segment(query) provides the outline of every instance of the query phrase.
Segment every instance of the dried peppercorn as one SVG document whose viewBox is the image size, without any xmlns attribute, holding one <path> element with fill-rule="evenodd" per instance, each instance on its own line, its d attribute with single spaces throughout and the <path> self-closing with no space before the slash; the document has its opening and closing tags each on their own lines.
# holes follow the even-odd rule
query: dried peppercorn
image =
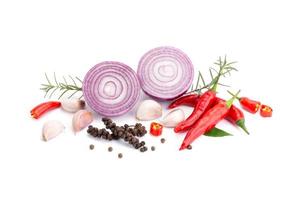
<svg viewBox="0 0 300 200">
<path fill-rule="evenodd" d="M 123 154 L 121 153 L 119 153 L 118 156 L 119 159 L 123 158 Z"/>
<path fill-rule="evenodd" d="M 144 145 L 141 149 L 140 147 L 140 152 L 145 152 L 149 149 L 145 146 Z"/>
<path fill-rule="evenodd" d="M 90 150 L 93 150 L 94 149 L 94 145 L 92 144 L 89 146 Z"/>
<path fill-rule="evenodd" d="M 165 138 L 161 138 L 160 142 L 161 140 L 161 143 L 165 143 L 166 139 L 165 141 Z"/>
<path fill-rule="evenodd" d="M 90 125 L 88 128 L 87 133 L 94 137 L 100 138 L 111 141 L 112 140 L 117 140 L 122 139 L 126 142 L 127 142 L 131 145 L 136 149 L 138 149 L 144 146 L 146 142 L 142 141 L 141 143 L 137 137 L 141 137 L 145 135 L 147 133 L 146 128 L 142 124 L 138 123 L 130 127 L 127 123 L 123 126 L 117 126 L 111 119 L 107 118 L 102 118 L 103 123 L 105 124 L 106 128 L 99 129 Z M 106 129 L 110 130 L 110 134 Z"/>
<path fill-rule="evenodd" d="M 108 149 L 109 152 L 112 152 L 113 150 L 112 146 L 111 148 L 110 146 Z"/>
</svg>

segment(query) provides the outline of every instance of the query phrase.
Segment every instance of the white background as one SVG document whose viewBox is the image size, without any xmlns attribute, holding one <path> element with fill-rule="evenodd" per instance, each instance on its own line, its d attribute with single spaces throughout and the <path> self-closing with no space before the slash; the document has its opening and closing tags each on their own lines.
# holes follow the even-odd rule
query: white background
<svg viewBox="0 0 300 200">
<path fill-rule="evenodd" d="M 220 1 L 187 1 L 165 0 L 135 1 L 131 0 L 121 1 L 18 1 L 0 1 L 0 69 L 1 96 L 0 169 L 0 199 L 182 199 L 299 199 L 300 172 L 299 155 L 299 110 L 298 79 L 300 35 L 299 26 L 300 12 L 296 1 L 287 0 L 259 1 L 242 1 L 238 0 Z M 38 88 L 44 80 L 43 72 L 60 75 L 71 74 L 83 78 L 85 73 L 98 62 L 109 60 L 115 60 L 123 62 L 135 69 L 141 56 L 150 49 L 162 45 L 176 46 L 186 52 L 193 62 L 196 70 L 201 70 L 208 78 L 208 69 L 218 56 L 227 54 L 229 59 L 238 61 L 239 71 L 226 80 L 232 86 L 232 90 L 242 89 L 242 95 L 252 97 L 272 106 L 274 110 L 274 117 L 267 119 L 246 113 L 247 125 L 252 135 L 248 136 L 241 131 L 223 122 L 218 126 L 234 133 L 235 137 L 221 138 L 200 138 L 194 143 L 192 151 L 177 151 L 184 136 L 175 135 L 171 130 L 165 130 L 163 134 L 167 141 L 163 146 L 158 139 L 150 136 L 145 137 L 146 143 L 156 145 L 157 151 L 142 154 L 124 145 L 99 141 L 89 138 L 84 130 L 75 137 L 71 130 L 71 114 L 55 111 L 50 113 L 37 121 L 30 118 L 29 111 L 33 106 L 43 101 L 43 93 Z M 60 119 L 66 126 L 65 132 L 57 138 L 47 143 L 40 140 L 42 124 L 49 119 Z M 135 123 L 134 117 L 132 113 L 117 119 L 120 124 L 124 122 Z M 125 155 L 122 160 L 117 159 L 117 152 L 121 152 Z M 109 145 L 115 147 L 112 153 L 106 152 Z M 224 89 L 219 94 L 225 98 L 229 98 Z M 95 144 L 95 151 L 89 151 L 89 144 Z M 101 126 L 98 116 L 93 124 Z M 186 108 L 187 114 L 192 110 Z"/>
</svg>

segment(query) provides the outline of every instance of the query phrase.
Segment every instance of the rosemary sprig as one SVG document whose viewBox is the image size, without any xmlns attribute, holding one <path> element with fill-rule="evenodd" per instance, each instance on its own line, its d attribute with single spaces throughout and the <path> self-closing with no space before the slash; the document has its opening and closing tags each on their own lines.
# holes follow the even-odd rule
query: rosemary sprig
<svg viewBox="0 0 300 200">
<path fill-rule="evenodd" d="M 218 82 L 221 76 L 225 78 L 228 73 L 229 77 L 231 75 L 231 71 L 238 71 L 235 67 L 231 66 L 237 62 L 227 62 L 227 60 L 226 55 L 223 60 L 220 56 L 218 59 L 214 64 L 215 65 L 219 68 L 218 69 L 211 67 L 209 68 L 209 72 L 211 80 L 210 83 L 206 84 L 206 83 L 201 72 L 199 70 L 195 89 L 194 87 L 191 87 L 191 91 L 187 92 L 187 94 L 197 92 L 199 95 L 204 89 L 208 89 L 217 84 L 226 87 L 231 87 L 229 86 Z M 200 83 L 200 79 L 202 80 L 202 84 Z"/>
<path fill-rule="evenodd" d="M 82 86 L 82 80 L 77 77 L 73 78 L 72 76 L 68 76 L 70 80 L 72 83 L 69 84 L 66 78 L 63 75 L 63 82 L 59 82 L 57 79 L 55 72 L 53 76 L 54 81 L 52 83 L 50 80 L 47 74 L 45 72 L 45 76 L 47 83 L 43 84 L 40 85 L 42 86 L 40 89 L 45 92 L 45 98 L 46 98 L 48 94 L 48 98 L 50 98 L 57 92 L 59 92 L 59 96 L 58 99 L 59 99 L 63 96 L 69 93 L 68 99 L 74 96 L 77 93 L 82 91 L 81 84 Z M 76 84 L 76 81 L 80 83 L 80 85 L 79 86 L 77 82 Z M 82 97 L 83 96 L 79 97 L 82 98 Z"/>
</svg>

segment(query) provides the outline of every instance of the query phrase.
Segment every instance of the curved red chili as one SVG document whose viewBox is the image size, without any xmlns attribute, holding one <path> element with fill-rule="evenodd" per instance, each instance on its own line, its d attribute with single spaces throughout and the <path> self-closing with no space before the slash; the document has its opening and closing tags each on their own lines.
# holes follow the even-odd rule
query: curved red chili
<svg viewBox="0 0 300 200">
<path fill-rule="evenodd" d="M 234 100 L 239 92 L 233 97 L 225 102 L 221 101 L 219 102 L 205 113 L 201 118 L 197 120 L 197 121 L 193 126 L 188 132 L 179 150 L 183 150 L 184 149 L 200 136 L 215 127 L 216 124 L 220 121 L 225 118 L 225 117 L 228 113 L 232 105 Z"/>
<path fill-rule="evenodd" d="M 227 120 L 233 124 L 238 126 L 244 130 L 248 135 L 249 133 L 245 125 L 245 118 L 243 113 L 242 110 L 233 105 L 232 106 L 229 111 L 229 112 L 226 117 Z M 173 108 L 177 107 L 181 105 L 191 106 L 193 107 L 195 106 L 197 102 L 198 96 L 197 94 L 191 94 L 189 95 L 183 96 L 179 98 L 172 102 L 169 106 L 169 108 Z M 225 100 L 218 97 L 216 97 L 215 101 L 212 106 L 216 104 L 221 101 L 224 101 L 225 103 Z"/>
<path fill-rule="evenodd" d="M 245 118 L 243 113 L 240 109 L 233 105 L 232 105 L 226 117 L 227 120 L 233 124 L 237 125 L 238 126 L 244 130 L 247 134 L 250 134 L 247 129 L 245 125 Z M 221 102 L 221 101 L 225 102 L 226 101 L 222 99 L 217 97 L 216 99 L 216 103 Z"/>
<path fill-rule="evenodd" d="M 45 113 L 56 108 L 59 108 L 61 105 L 61 103 L 57 101 L 48 101 L 50 102 L 45 102 L 40 104 L 33 108 L 30 112 L 32 117 L 36 119 L 37 119 L 43 115 Z"/>
<path fill-rule="evenodd" d="M 185 95 L 178 98 L 169 105 L 168 108 L 170 109 L 183 105 L 190 106 L 194 106 L 196 103 L 199 95 L 197 94 L 188 94 L 190 95 Z"/>
<path fill-rule="evenodd" d="M 207 109 L 208 108 L 212 105 L 214 101 L 216 96 L 216 92 L 211 90 L 208 90 L 200 96 L 198 98 L 197 103 L 191 115 L 185 120 L 179 123 L 174 129 L 174 130 L 176 133 L 184 131 L 187 131 L 203 114 Z"/>
</svg>

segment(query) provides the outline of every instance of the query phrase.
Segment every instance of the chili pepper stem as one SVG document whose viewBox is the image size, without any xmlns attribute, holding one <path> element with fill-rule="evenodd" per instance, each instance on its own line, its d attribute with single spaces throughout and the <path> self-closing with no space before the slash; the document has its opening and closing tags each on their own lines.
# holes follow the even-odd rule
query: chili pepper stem
<svg viewBox="0 0 300 200">
<path fill-rule="evenodd" d="M 227 90 L 227 91 L 230 95 L 234 96 L 235 95 L 231 92 Z M 240 100 L 241 98 L 237 96 L 236 95 L 236 99 Z"/>
<path fill-rule="evenodd" d="M 245 125 L 245 120 L 243 119 L 239 120 L 235 123 L 239 126 L 239 127 L 243 129 L 249 136 L 250 134 Z"/>
<path fill-rule="evenodd" d="M 211 90 L 216 92 L 217 91 L 217 87 L 220 76 L 218 74 L 218 76 L 215 83 L 214 84 Z"/>
<path fill-rule="evenodd" d="M 240 92 L 240 89 L 232 98 L 226 101 L 226 104 L 227 108 L 230 108 L 232 105 L 235 99 L 236 99 Z"/>
</svg>

